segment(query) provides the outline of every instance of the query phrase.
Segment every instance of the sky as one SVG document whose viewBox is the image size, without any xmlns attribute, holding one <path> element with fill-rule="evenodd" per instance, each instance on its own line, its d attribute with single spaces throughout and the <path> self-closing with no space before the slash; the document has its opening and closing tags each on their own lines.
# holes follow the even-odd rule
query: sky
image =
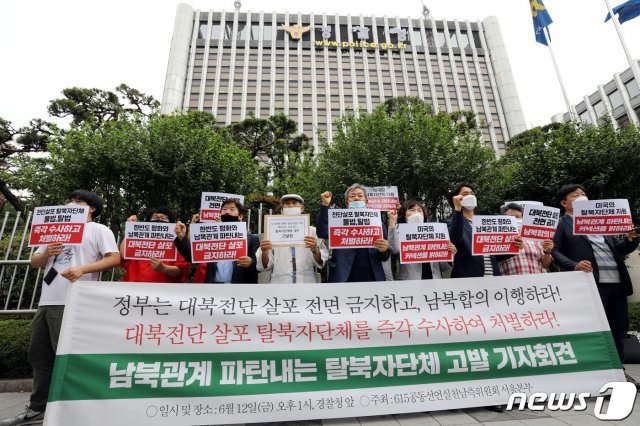
<svg viewBox="0 0 640 426">
<path fill-rule="evenodd" d="M 144 0 L 111 0 L 107 1 L 75 0 L 22 0 L 0 1 L 0 116 L 17 127 L 26 126 L 31 118 L 48 118 L 46 108 L 50 100 L 61 97 L 61 91 L 68 87 L 91 87 L 112 90 L 121 83 L 125 83 L 161 101 L 177 5 L 184 2 L 199 10 L 233 11 L 233 0 L 202 1 Z M 547 124 L 553 115 L 567 111 L 548 48 L 535 41 L 528 0 L 424 0 L 435 19 L 482 20 L 489 16 L 498 16 L 528 128 Z M 584 95 L 596 92 L 597 85 L 609 82 L 615 73 L 628 69 L 628 63 L 613 24 L 603 22 L 607 12 L 605 0 L 544 0 L 545 4 L 554 22 L 550 27 L 554 54 L 571 103 L 578 104 Z M 420 0 L 387 1 L 371 0 L 325 0 L 321 1 L 265 0 L 242 0 L 242 11 L 260 12 L 321 13 L 420 18 L 422 9 Z M 640 58 L 640 17 L 623 24 L 622 30 L 632 58 Z M 624 0 L 610 0 L 613 7 Z"/>
</svg>

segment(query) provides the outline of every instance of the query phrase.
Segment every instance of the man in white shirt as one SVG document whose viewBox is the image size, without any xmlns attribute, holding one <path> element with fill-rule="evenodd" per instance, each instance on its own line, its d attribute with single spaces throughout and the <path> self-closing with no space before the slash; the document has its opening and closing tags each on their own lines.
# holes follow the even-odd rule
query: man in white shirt
<svg viewBox="0 0 640 426">
<path fill-rule="evenodd" d="M 264 239 L 256 253 L 258 272 L 271 271 L 271 283 L 316 283 L 315 267 L 321 269 L 325 264 L 328 258 L 328 250 L 322 240 L 318 238 L 314 227 L 310 227 L 310 233 L 304 238 L 305 247 L 273 247 L 269 240 Z M 304 199 L 298 194 L 286 194 L 281 199 L 280 203 L 283 215 L 298 215 L 304 212 Z"/>
<path fill-rule="evenodd" d="M 43 420 L 48 398 L 51 379 L 67 293 L 70 283 L 77 281 L 94 281 L 99 279 L 99 273 L 117 266 L 120 261 L 120 255 L 113 233 L 105 226 L 92 221 L 101 213 L 103 206 L 101 198 L 91 191 L 78 190 L 69 195 L 67 203 L 90 207 L 82 244 L 78 245 L 67 245 L 56 243 L 45 246 L 40 246 L 31 258 L 31 267 L 45 269 L 39 306 L 31 324 L 29 359 L 33 368 L 33 388 L 30 399 L 30 403 L 25 412 L 13 418 L 0 422 L 2 426 L 14 425 L 39 424 Z"/>
</svg>

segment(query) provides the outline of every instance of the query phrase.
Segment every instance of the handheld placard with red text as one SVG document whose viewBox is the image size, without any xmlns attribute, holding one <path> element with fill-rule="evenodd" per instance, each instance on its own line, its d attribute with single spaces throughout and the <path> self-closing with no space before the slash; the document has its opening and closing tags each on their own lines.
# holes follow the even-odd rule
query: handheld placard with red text
<svg viewBox="0 0 640 426">
<path fill-rule="evenodd" d="M 559 220 L 560 214 L 560 210 L 557 208 L 538 205 L 524 205 L 523 220 L 521 234 L 522 238 L 541 240 L 549 240 L 553 239 Z"/>
<path fill-rule="evenodd" d="M 399 201 L 398 186 L 378 186 L 376 187 L 367 187 L 367 208 L 385 211 L 395 210 Z"/>
<path fill-rule="evenodd" d="M 493 216 L 476 216 L 473 217 L 472 226 L 472 240 L 473 242 L 472 255 L 489 255 L 512 254 L 519 254 L 519 249 L 514 245 L 514 240 L 519 234 L 516 218 L 512 216 L 503 216 L 499 215 Z"/>
<path fill-rule="evenodd" d="M 176 235 L 174 231 L 175 227 L 175 223 L 141 222 L 126 222 L 125 227 L 125 259 L 150 259 L 152 258 L 163 261 L 175 261 L 177 257 L 177 251 L 174 242 Z"/>
<path fill-rule="evenodd" d="M 374 241 L 383 238 L 382 222 L 379 210 L 365 209 L 329 209 L 328 213 L 329 217 L 329 245 L 331 249 L 352 248 L 358 248 L 375 247 Z"/>
<path fill-rule="evenodd" d="M 87 222 L 89 210 L 89 206 L 71 205 L 65 205 L 63 206 L 58 206 L 36 207 L 34 210 L 29 241 L 29 246 L 31 247 L 56 243 L 63 243 L 68 245 L 81 244 L 83 239 L 85 226 Z"/>
<path fill-rule="evenodd" d="M 631 230 L 633 226 L 628 199 L 612 199 L 608 200 L 595 200 L 573 201 L 573 215 L 574 219 L 573 223 L 575 235 L 613 235 L 624 234 Z"/>
<path fill-rule="evenodd" d="M 453 254 L 448 248 L 450 242 L 447 225 L 443 223 L 400 223 L 398 227 L 400 246 L 400 261 L 402 264 L 409 263 L 419 263 L 449 261 L 453 261 Z"/>
<path fill-rule="evenodd" d="M 196 263 L 237 260 L 241 257 L 247 256 L 247 230 L 245 222 L 229 222 L 225 223 L 206 223 L 192 224 L 190 228 L 191 238 L 190 242 L 192 255 L 192 262 Z"/>
<path fill-rule="evenodd" d="M 244 196 L 236 194 L 213 192 L 203 192 L 201 196 L 200 219 L 203 222 L 218 221 L 220 218 L 220 212 L 223 202 L 228 199 L 233 199 L 237 200 L 244 205 Z"/>
</svg>

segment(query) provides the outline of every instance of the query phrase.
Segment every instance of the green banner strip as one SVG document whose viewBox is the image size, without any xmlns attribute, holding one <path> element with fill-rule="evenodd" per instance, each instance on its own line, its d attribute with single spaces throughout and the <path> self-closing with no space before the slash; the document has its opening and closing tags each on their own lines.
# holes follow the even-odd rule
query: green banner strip
<svg viewBox="0 0 640 426">
<path fill-rule="evenodd" d="M 622 369 L 609 331 L 543 337 L 403 346 L 289 351 L 220 353 L 88 354 L 57 355 L 54 371 L 49 401 L 175 397 L 208 397 L 339 390 L 481 380 L 615 369 Z M 402 354 L 414 354 L 417 358 L 422 353 L 437 353 L 440 363 L 439 373 L 425 372 L 412 376 L 387 376 L 379 374 L 375 377 L 351 376 L 344 380 L 327 380 L 326 362 L 327 358 L 389 356 L 393 359 Z M 303 363 L 315 363 L 318 371 L 314 374 L 302 373 L 302 376 L 316 376 L 316 381 L 285 383 L 281 381 L 262 384 L 247 384 L 246 379 L 240 384 L 221 384 L 222 374 L 221 362 L 260 360 L 275 361 L 277 375 L 282 375 L 282 360 L 298 359 Z M 510 361 L 498 370 L 499 363 L 504 362 L 504 351 L 494 352 L 496 348 L 516 347 L 552 344 L 569 342 L 574 352 L 576 363 L 541 366 L 522 365 L 513 369 Z M 199 381 L 183 387 L 162 387 L 161 378 L 168 362 L 198 362 L 211 361 L 210 384 L 205 386 Z M 160 375 L 151 376 L 157 387 L 135 382 L 142 376 L 140 371 L 129 375 L 132 379 L 130 388 L 110 388 L 110 369 L 112 363 L 117 363 L 117 370 L 126 370 L 129 363 L 150 363 L 161 362 Z M 488 353 L 489 371 L 447 372 L 452 368 L 461 366 L 460 357 L 445 352 L 483 349 Z M 371 373 L 375 370 L 378 363 L 371 361 Z M 402 362 L 409 362 L 409 357 L 401 357 Z M 386 360 L 382 365 L 388 370 L 388 364 Z M 192 375 L 191 368 L 184 381 Z M 516 352 L 515 359 L 521 358 Z"/>
</svg>

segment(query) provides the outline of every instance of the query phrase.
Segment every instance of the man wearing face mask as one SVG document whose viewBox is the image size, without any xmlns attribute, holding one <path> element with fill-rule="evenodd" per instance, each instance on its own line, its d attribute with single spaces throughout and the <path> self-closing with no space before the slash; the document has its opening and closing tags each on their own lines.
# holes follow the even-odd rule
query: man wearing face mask
<svg viewBox="0 0 640 426">
<path fill-rule="evenodd" d="M 125 273 L 121 280 L 123 282 L 175 283 L 187 281 L 190 271 L 190 265 L 179 252 L 175 261 L 163 261 L 156 259 L 143 260 L 135 259 L 125 259 L 125 239 L 122 240 L 120 247 L 121 260 L 120 267 L 125 269 Z M 153 209 L 149 217 L 149 222 L 168 223 L 173 222 L 173 212 L 166 207 L 162 206 Z M 136 215 L 132 215 L 126 220 L 130 222 L 137 222 L 138 219 Z"/>
<path fill-rule="evenodd" d="M 376 248 L 337 249 L 333 251 L 329 264 L 329 282 L 354 282 L 385 281 L 386 279 L 382 263 L 390 258 L 388 242 L 384 237 L 373 242 Z M 332 196 L 331 192 L 323 192 L 321 196 L 321 207 L 316 220 L 316 233 L 319 238 L 329 238 L 328 217 Z M 345 199 L 349 209 L 366 209 L 366 187 L 355 183 L 345 191 Z M 383 233 L 387 234 L 384 226 Z"/>
<path fill-rule="evenodd" d="M 240 258 L 236 261 L 220 261 L 207 263 L 204 279 L 204 283 L 214 283 L 218 284 L 227 283 L 258 283 L 258 276 L 256 266 L 256 252 L 260 244 L 259 239 L 257 235 L 248 233 L 247 238 L 247 255 Z M 220 219 L 221 222 L 239 222 L 243 220 L 245 211 L 244 206 L 238 200 L 232 199 L 226 199 L 221 206 Z M 187 235 L 186 225 L 179 221 L 176 225 L 175 231 L 176 235 L 176 246 L 181 254 L 187 261 L 191 261 L 191 248 L 189 238 Z"/>
<path fill-rule="evenodd" d="M 553 261 L 552 252 L 554 245 L 552 240 L 547 240 L 543 241 L 524 239 L 519 236 L 516 239 L 516 244 L 520 249 L 520 253 L 508 259 L 500 261 L 499 265 L 502 275 L 516 275 L 544 273 Z M 521 228 L 524 208 L 519 204 L 515 203 L 508 203 L 506 207 L 504 214 L 515 217 L 519 228 Z"/>
<path fill-rule="evenodd" d="M 456 185 L 449 193 L 449 201 L 454 210 L 451 219 L 447 221 L 451 241 L 457 249 L 454 260 L 451 278 L 478 277 L 501 275 L 498 261 L 508 259 L 514 255 L 476 255 L 472 255 L 472 223 L 474 215 L 474 210 L 477 206 L 477 200 L 475 194 L 475 186 L 469 183 L 463 182 Z"/>
<path fill-rule="evenodd" d="M 627 233 L 624 239 L 620 240 L 612 236 L 599 236 L 593 235 L 585 236 L 573 234 L 573 202 L 587 199 L 585 188 L 581 185 L 575 184 L 569 184 L 561 187 L 557 194 L 557 199 L 561 207 L 565 210 L 565 214 L 561 217 L 554 237 L 554 245 L 553 256 L 556 263 L 565 271 L 583 271 L 589 273 L 593 273 L 619 356 L 622 362 L 624 355 L 624 345 L 623 340 L 626 336 L 628 329 L 628 312 L 627 297 L 633 293 L 633 289 L 631 279 L 624 262 L 624 256 L 632 252 L 639 246 L 639 235 L 634 229 Z"/>
<path fill-rule="evenodd" d="M 427 215 L 427 209 L 423 204 L 417 201 L 407 201 L 401 208 L 399 212 L 391 211 L 388 213 L 389 223 L 389 246 L 392 254 L 398 254 L 400 250 L 399 231 L 398 233 L 397 223 L 423 223 Z M 433 262 L 429 263 L 403 264 L 399 265 L 397 277 L 398 280 L 411 280 L 438 279 L 442 278 L 443 272 L 450 270 L 452 266 L 447 262 Z M 451 242 L 448 248 L 454 255 L 457 251 L 455 246 Z"/>
<path fill-rule="evenodd" d="M 325 264 L 328 257 L 328 251 L 323 241 L 317 237 L 315 227 L 311 227 L 311 234 L 305 236 L 305 247 L 273 247 L 269 240 L 263 239 L 256 253 L 258 272 L 271 271 L 271 283 L 316 283 L 315 267 L 321 269 Z M 301 215 L 304 211 L 304 199 L 296 194 L 288 194 L 281 197 L 280 204 L 283 215 Z"/>
<path fill-rule="evenodd" d="M 29 360 L 33 368 L 33 386 L 29 404 L 24 412 L 12 418 L 0 422 L 3 425 L 41 424 L 44 418 L 62 321 L 69 287 L 76 281 L 97 281 L 101 272 L 111 269 L 119 264 L 120 256 L 115 238 L 111 230 L 104 225 L 93 222 L 103 210 L 103 201 L 96 193 L 79 189 L 68 196 L 67 204 L 74 205 L 89 206 L 89 212 L 81 245 L 67 245 L 56 243 L 39 247 L 33 255 L 30 262 L 33 268 L 45 268 L 39 305 L 31 323 L 29 350 Z"/>
</svg>

